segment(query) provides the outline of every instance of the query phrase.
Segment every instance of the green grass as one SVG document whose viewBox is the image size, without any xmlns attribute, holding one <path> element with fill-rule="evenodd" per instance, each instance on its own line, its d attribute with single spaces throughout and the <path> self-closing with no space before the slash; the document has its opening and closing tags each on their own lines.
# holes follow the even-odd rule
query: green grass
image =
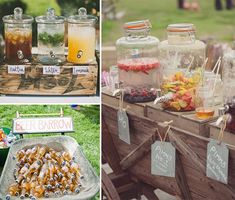
<svg viewBox="0 0 235 200">
<path fill-rule="evenodd" d="M 228 11 L 229 10 L 217 11 L 214 8 L 214 1 L 210 0 L 199 0 L 201 8 L 200 12 L 186 11 L 177 9 L 176 0 L 134 0 L 119 0 L 116 4 L 117 12 L 124 11 L 125 13 L 124 17 L 118 20 L 110 21 L 112 20 L 104 20 L 102 30 L 103 30 L 102 37 L 104 45 L 114 45 L 116 40 L 123 35 L 122 27 L 123 23 L 128 21 L 146 19 L 150 19 L 153 27 L 151 33 L 152 35 L 156 36 L 161 40 L 166 38 L 166 26 L 171 23 L 175 23 L 186 22 L 195 24 L 197 30 L 197 34 L 198 38 L 202 39 L 207 37 L 212 36 L 218 41 L 223 41 L 230 42 L 233 40 L 235 33 L 235 9 Z"/>
<path fill-rule="evenodd" d="M 81 107 L 80 111 L 72 110 L 69 105 L 29 105 L 31 106 L 23 105 L 0 105 L 0 127 L 7 127 L 12 128 L 12 119 L 16 117 L 16 112 L 18 111 L 23 114 L 27 114 L 50 113 L 56 113 L 60 112 L 60 108 L 62 107 L 64 111 L 64 116 L 70 116 L 73 118 L 74 126 L 75 133 L 68 133 L 66 134 L 76 139 L 79 145 L 82 147 L 83 151 L 98 175 L 100 171 L 100 114 L 100 110 L 99 106 L 92 105 L 82 106 Z M 30 134 L 31 135 L 24 135 L 25 138 L 32 137 L 39 137 L 43 136 L 45 137 L 50 134 L 45 135 L 39 134 L 34 135 Z M 94 199 L 99 199 L 99 195 L 98 193 Z"/>
</svg>

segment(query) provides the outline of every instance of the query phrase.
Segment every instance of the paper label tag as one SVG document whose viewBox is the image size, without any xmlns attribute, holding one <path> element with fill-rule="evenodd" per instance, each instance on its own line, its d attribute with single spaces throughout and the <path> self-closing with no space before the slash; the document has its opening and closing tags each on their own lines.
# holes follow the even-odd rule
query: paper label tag
<svg viewBox="0 0 235 200">
<path fill-rule="evenodd" d="M 129 122 L 128 117 L 125 111 L 120 111 L 119 109 L 118 114 L 118 130 L 119 138 L 125 142 L 129 144 L 130 144 L 130 137 L 129 126 Z"/>
<path fill-rule="evenodd" d="M 208 143 L 207 148 L 207 162 L 206 173 L 207 177 L 209 177 L 220 182 L 227 184 L 228 180 L 228 167 L 229 151 L 225 144 L 224 143 L 218 144 L 218 141 L 214 140 L 212 140 Z"/>
<path fill-rule="evenodd" d="M 43 66 L 43 74 L 50 75 L 59 75 L 60 73 L 60 66 Z"/>
<path fill-rule="evenodd" d="M 169 177 L 175 177 L 175 169 L 176 151 L 174 147 L 173 147 L 171 143 L 167 142 L 156 141 L 151 147 L 151 174 L 156 175 L 164 176 Z"/>
<path fill-rule="evenodd" d="M 25 74 L 25 65 L 8 65 L 8 74 Z"/>
<path fill-rule="evenodd" d="M 73 69 L 73 75 L 88 74 L 89 72 L 89 66 L 74 66 Z"/>
</svg>

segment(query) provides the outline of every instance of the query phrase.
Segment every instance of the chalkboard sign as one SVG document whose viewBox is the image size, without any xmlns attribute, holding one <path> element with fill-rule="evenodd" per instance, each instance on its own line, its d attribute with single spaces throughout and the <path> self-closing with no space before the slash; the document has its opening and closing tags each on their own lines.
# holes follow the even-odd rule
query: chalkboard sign
<svg viewBox="0 0 235 200">
<path fill-rule="evenodd" d="M 218 144 L 218 141 L 214 140 L 212 140 L 208 143 L 207 148 L 207 164 L 206 173 L 207 177 L 209 177 L 220 182 L 227 184 L 228 180 L 228 165 L 229 151 L 225 144 L 224 143 Z"/>
<path fill-rule="evenodd" d="M 73 121 L 71 117 L 46 117 L 44 118 L 19 118 L 13 119 L 13 133 L 21 134 L 34 133 L 57 133 L 61 132 L 62 133 L 69 132 L 73 132 Z"/>
<path fill-rule="evenodd" d="M 125 142 L 129 144 L 130 144 L 130 138 L 129 125 L 129 121 L 128 117 L 126 113 L 126 111 L 122 110 L 123 111 L 119 110 L 118 113 L 118 134 L 120 139 Z"/>
<path fill-rule="evenodd" d="M 175 177 L 175 167 L 176 153 L 175 149 L 172 145 L 172 144 L 168 142 L 156 141 L 151 147 L 151 172 L 153 175 L 157 175 L 171 177 Z"/>
</svg>

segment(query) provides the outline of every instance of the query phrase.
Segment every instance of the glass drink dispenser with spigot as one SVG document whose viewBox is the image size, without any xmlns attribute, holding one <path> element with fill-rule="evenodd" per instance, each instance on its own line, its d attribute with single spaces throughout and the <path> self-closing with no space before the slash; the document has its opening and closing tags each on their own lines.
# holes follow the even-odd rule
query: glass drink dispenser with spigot
<svg viewBox="0 0 235 200">
<path fill-rule="evenodd" d="M 65 60 L 64 51 L 64 40 L 65 24 L 64 26 L 65 19 L 64 17 L 55 15 L 55 11 L 53 8 L 49 8 L 45 16 L 40 16 L 36 17 L 37 26 L 38 38 L 38 58 L 41 63 L 46 64 L 59 64 Z"/>
<path fill-rule="evenodd" d="M 160 88 L 161 75 L 160 64 L 158 58 L 158 46 L 159 42 L 158 38 L 150 35 L 151 25 L 150 20 L 145 20 L 141 21 L 129 22 L 124 25 L 125 36 L 118 39 L 116 43 L 117 51 L 117 63 L 119 71 L 119 76 L 120 88 L 124 89 L 124 100 L 130 103 L 144 102 L 153 101 L 156 97 L 156 89 Z"/>
<path fill-rule="evenodd" d="M 23 10 L 18 7 L 14 9 L 14 14 L 5 16 L 3 18 L 5 33 L 5 59 L 7 63 L 12 64 L 20 64 L 28 62 L 31 60 L 32 54 L 31 49 L 32 51 L 32 27 L 33 17 L 26 15 L 23 14 Z"/>
<path fill-rule="evenodd" d="M 80 8 L 78 11 L 78 15 L 74 15 L 69 17 L 68 20 L 68 55 L 67 60 L 70 62 L 79 64 L 83 64 L 92 63 L 95 59 L 95 55 L 96 35 L 96 31 L 95 26 L 97 19 L 97 17 L 91 15 L 87 15 L 87 12 L 85 8 Z"/>
</svg>

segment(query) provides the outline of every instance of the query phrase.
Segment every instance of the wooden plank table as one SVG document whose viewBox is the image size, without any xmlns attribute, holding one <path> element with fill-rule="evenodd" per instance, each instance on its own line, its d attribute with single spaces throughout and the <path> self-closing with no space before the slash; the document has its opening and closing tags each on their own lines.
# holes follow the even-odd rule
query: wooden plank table
<svg viewBox="0 0 235 200">
<path fill-rule="evenodd" d="M 204 120 L 199 119 L 195 116 L 195 112 L 175 112 L 169 111 L 162 109 L 160 104 L 154 105 L 153 102 L 145 103 L 139 103 L 133 104 L 124 102 L 124 107 L 127 107 L 129 111 L 136 114 L 140 116 L 144 116 L 156 121 L 160 122 L 173 120 L 172 126 L 173 125 L 174 126 L 201 136 L 209 137 L 209 123 L 215 121 L 218 117 L 218 113 L 216 110 L 214 117 L 210 119 Z M 102 102 L 105 104 L 118 108 L 119 103 L 119 99 L 118 98 L 113 96 L 111 92 L 106 89 L 102 89 Z"/>
</svg>

